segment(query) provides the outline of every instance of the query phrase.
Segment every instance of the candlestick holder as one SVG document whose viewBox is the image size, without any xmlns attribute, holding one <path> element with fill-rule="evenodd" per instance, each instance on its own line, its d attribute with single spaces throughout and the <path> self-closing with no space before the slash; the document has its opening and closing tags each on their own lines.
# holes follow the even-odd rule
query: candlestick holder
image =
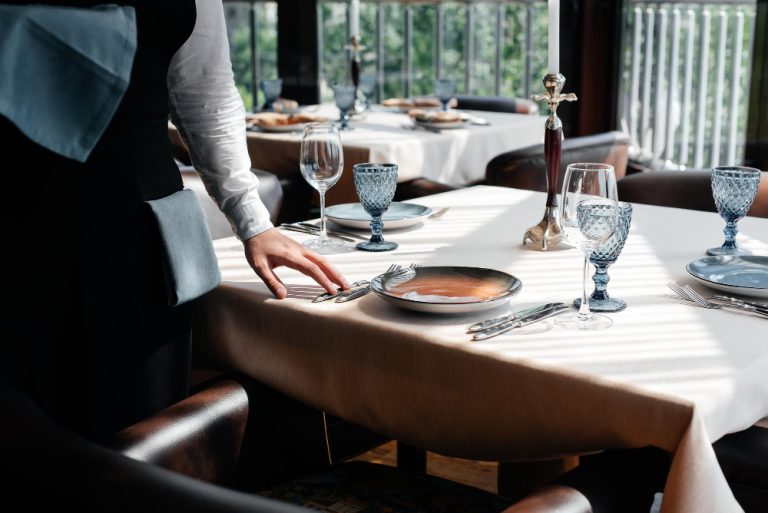
<svg viewBox="0 0 768 513">
<path fill-rule="evenodd" d="M 357 36 L 354 35 L 350 37 L 350 42 L 346 47 L 350 53 L 350 78 L 352 83 L 355 87 L 355 105 L 354 110 L 359 113 L 360 110 L 360 105 L 358 101 L 358 93 L 360 78 L 360 53 L 365 48 L 361 45 Z"/>
<path fill-rule="evenodd" d="M 548 73 L 542 80 L 547 93 L 532 96 L 533 101 L 546 102 L 550 110 L 550 114 L 545 123 L 544 149 L 547 185 L 547 196 L 544 216 L 538 224 L 528 229 L 524 235 L 523 242 L 524 246 L 529 240 L 536 245 L 540 245 L 541 251 L 546 251 L 561 241 L 563 236 L 559 215 L 559 209 L 557 193 L 557 185 L 561 162 L 563 134 L 561 121 L 557 114 L 557 109 L 561 101 L 576 101 L 578 97 L 574 93 L 560 94 L 567 79 L 560 73 L 554 74 Z"/>
</svg>

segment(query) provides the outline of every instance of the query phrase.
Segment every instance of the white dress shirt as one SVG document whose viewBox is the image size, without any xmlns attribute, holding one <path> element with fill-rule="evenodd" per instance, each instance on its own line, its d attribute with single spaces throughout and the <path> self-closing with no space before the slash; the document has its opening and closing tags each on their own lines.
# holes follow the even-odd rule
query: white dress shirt
<svg viewBox="0 0 768 513">
<path fill-rule="evenodd" d="M 250 171 L 251 163 L 246 144 L 245 109 L 234 81 L 222 1 L 218 0 L 196 0 L 197 19 L 191 36 L 172 58 L 167 79 L 169 91 L 171 118 L 189 149 L 192 162 L 201 177 L 206 189 L 230 221 L 237 236 L 242 240 L 246 240 L 272 227 L 269 214 L 258 193 L 259 179 Z"/>
</svg>

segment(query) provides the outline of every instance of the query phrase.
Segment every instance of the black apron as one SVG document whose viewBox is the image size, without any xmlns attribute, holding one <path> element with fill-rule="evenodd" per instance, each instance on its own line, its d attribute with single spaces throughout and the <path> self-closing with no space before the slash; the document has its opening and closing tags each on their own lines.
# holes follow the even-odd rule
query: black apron
<svg viewBox="0 0 768 513">
<path fill-rule="evenodd" d="M 0 309 L 0 375 L 28 393 L 53 419 L 90 438 L 100 439 L 187 396 L 190 361 L 190 322 L 187 306 L 168 308 L 161 264 L 160 242 L 157 225 L 143 201 L 164 197 L 183 188 L 181 177 L 173 159 L 167 132 L 168 108 L 167 73 L 170 60 L 192 32 L 196 15 L 194 0 L 139 0 L 119 3 L 136 7 L 138 45 L 129 88 L 112 122 L 87 161 L 82 164 L 57 155 L 33 143 L 4 118 L 0 117 L 0 173 L 4 192 L 1 204 L 4 244 L 1 257 L 6 309 Z M 48 1 L 44 4 L 90 6 L 104 2 L 91 1 Z"/>
</svg>

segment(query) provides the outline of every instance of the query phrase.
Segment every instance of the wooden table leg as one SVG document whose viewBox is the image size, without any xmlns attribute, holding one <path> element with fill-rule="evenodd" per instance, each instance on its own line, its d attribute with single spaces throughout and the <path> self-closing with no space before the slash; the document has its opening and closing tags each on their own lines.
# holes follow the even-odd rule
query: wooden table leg
<svg viewBox="0 0 768 513">
<path fill-rule="evenodd" d="M 560 459 L 528 462 L 500 462 L 498 469 L 498 493 L 515 501 L 522 499 L 535 489 L 553 480 L 572 469 L 578 466 L 578 457 L 568 457 Z"/>
<path fill-rule="evenodd" d="M 427 456 L 426 451 L 397 441 L 397 467 L 415 473 L 425 474 L 427 465 Z"/>
</svg>

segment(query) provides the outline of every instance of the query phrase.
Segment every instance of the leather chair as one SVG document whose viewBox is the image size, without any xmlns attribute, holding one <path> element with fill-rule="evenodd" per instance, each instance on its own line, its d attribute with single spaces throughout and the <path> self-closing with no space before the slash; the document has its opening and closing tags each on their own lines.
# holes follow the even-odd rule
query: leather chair
<svg viewBox="0 0 768 513">
<path fill-rule="evenodd" d="M 712 194 L 710 170 L 687 170 L 685 171 L 649 171 L 628 176 L 618 182 L 619 199 L 628 202 L 715 212 L 716 208 Z M 757 195 L 748 215 L 758 217 L 768 218 L 768 173 L 763 171 Z"/>
<path fill-rule="evenodd" d="M 539 110 L 538 104 L 530 100 L 522 98 L 513 98 L 494 96 L 456 95 L 457 104 L 456 109 L 463 110 L 491 111 L 508 113 L 531 114 L 537 114 Z"/>
<path fill-rule="evenodd" d="M 359 462 L 329 466 L 322 431 L 305 429 L 321 412 L 291 400 L 258 383 L 238 377 L 209 382 L 185 400 L 116 434 L 112 439 L 100 445 L 66 431 L 47 418 L 27 396 L 0 381 L 0 408 L 4 415 L 0 427 L 0 471 L 5 476 L 4 499 L 7 504 L 23 499 L 26 510 L 65 505 L 76 511 L 157 511 L 309 513 L 305 506 L 333 512 L 345 507 L 369 507 L 365 511 L 437 512 L 468 511 L 519 513 L 575 513 L 631 511 L 622 506 L 637 503 L 627 483 L 611 486 L 594 511 L 587 498 L 600 483 L 577 469 L 565 476 L 578 485 L 559 484 L 543 487 L 514 505 L 509 500 L 473 488 L 423 474 L 411 474 L 395 468 Z"/>
<path fill-rule="evenodd" d="M 765 513 L 768 509 L 768 427 L 754 426 L 746 430 L 723 437 L 713 445 L 720 465 L 737 500 L 747 513 Z"/>
<path fill-rule="evenodd" d="M 192 190 L 195 194 L 204 212 L 212 240 L 232 236 L 234 233 L 228 220 L 219 209 L 215 201 L 209 196 L 199 175 L 192 166 L 179 166 L 185 188 Z M 283 188 L 278 178 L 274 175 L 262 170 L 252 169 L 252 172 L 259 178 L 259 194 L 270 214 L 271 221 L 276 224 L 283 199 Z"/>
<path fill-rule="evenodd" d="M 547 188 L 544 158 L 543 144 L 505 153 L 493 158 L 486 167 L 486 184 L 546 192 Z M 556 189 L 560 190 L 567 165 L 582 162 L 595 162 L 613 164 L 618 181 L 626 175 L 628 157 L 629 139 L 624 133 L 615 131 L 583 137 L 565 138 L 562 148 L 561 171 Z"/>
</svg>

